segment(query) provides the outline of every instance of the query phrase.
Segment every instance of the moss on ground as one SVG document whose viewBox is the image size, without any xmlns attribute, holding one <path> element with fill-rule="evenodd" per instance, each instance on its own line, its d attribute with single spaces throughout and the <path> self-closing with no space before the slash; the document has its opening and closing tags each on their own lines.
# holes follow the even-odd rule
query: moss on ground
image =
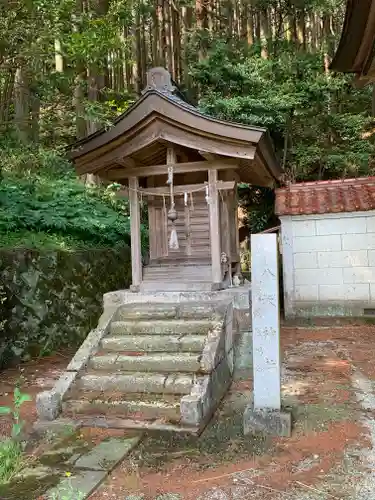
<svg viewBox="0 0 375 500">
<path fill-rule="evenodd" d="M 43 477 L 34 476 L 30 476 L 20 479 L 16 479 L 6 484 L 0 485 L 0 498 L 3 500 L 35 500 L 48 489 L 54 486 L 56 486 L 61 478 L 61 475 L 52 473 Z"/>
</svg>

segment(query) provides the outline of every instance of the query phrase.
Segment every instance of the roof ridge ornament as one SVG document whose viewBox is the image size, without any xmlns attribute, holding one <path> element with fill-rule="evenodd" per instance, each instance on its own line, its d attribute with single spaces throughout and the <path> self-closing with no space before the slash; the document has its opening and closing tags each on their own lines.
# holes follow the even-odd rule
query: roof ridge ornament
<svg viewBox="0 0 375 500">
<path fill-rule="evenodd" d="M 146 86 L 142 93 L 143 94 L 149 91 L 154 90 L 161 92 L 161 93 L 172 94 L 176 89 L 172 82 L 171 74 L 163 67 L 157 67 L 149 69 L 146 74 Z"/>
</svg>

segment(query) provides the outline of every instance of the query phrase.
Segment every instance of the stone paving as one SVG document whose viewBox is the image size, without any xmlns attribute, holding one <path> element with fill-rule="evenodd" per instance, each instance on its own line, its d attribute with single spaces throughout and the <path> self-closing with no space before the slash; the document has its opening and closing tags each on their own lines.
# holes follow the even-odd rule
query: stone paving
<svg viewBox="0 0 375 500">
<path fill-rule="evenodd" d="M 0 498 L 10 500 L 84 500 L 90 496 L 107 476 L 141 440 L 143 434 L 137 433 L 122 432 L 122 436 L 109 437 L 105 435 L 98 440 L 94 429 L 91 437 L 89 429 L 79 429 L 59 437 L 51 435 L 49 447 L 45 441 L 40 445 L 45 447 L 44 451 L 16 476 L 9 485 L 0 487 Z"/>
<path fill-rule="evenodd" d="M 141 438 L 141 433 L 137 436 L 123 439 L 119 438 L 111 438 L 100 443 L 86 453 L 80 454 L 73 453 L 67 461 L 67 463 L 72 465 L 71 468 L 57 486 L 49 490 L 45 496 L 48 500 L 65 500 L 67 495 L 70 495 L 71 500 L 85 500 L 99 485 L 113 469 L 138 443 Z M 66 452 L 75 451 L 69 447 Z"/>
</svg>

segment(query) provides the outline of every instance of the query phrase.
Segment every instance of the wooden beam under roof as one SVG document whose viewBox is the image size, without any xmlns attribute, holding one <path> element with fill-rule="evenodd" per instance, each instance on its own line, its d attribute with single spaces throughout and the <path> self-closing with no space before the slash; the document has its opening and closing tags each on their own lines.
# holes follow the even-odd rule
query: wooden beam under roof
<svg viewBox="0 0 375 500">
<path fill-rule="evenodd" d="M 191 192 L 195 190 L 203 192 L 205 188 L 209 184 L 190 184 L 188 185 L 174 186 L 173 188 L 175 195 L 183 194 L 186 192 Z M 156 195 L 158 194 L 163 195 L 169 195 L 170 191 L 169 185 L 164 187 L 143 188 L 139 188 L 139 191 L 145 194 Z M 234 189 L 235 185 L 235 181 L 217 181 L 216 186 L 216 190 L 230 190 Z"/>
<path fill-rule="evenodd" d="M 197 193 L 198 192 L 203 192 L 208 184 L 208 183 L 202 184 L 193 184 L 177 186 L 174 186 L 174 194 L 178 195 L 182 195 L 186 192 L 194 192 L 195 189 Z M 145 196 L 161 195 L 170 196 L 170 186 L 164 187 L 156 187 L 138 188 L 138 192 L 142 193 L 144 197 Z M 217 191 L 225 191 L 234 190 L 236 185 L 236 181 L 217 181 Z M 129 188 L 125 187 L 116 192 L 116 195 L 120 197 L 129 197 Z"/>
<path fill-rule="evenodd" d="M 182 162 L 188 162 L 192 160 L 190 160 L 185 148 L 183 147 L 181 147 L 175 144 L 172 144 L 173 147 L 177 154 L 177 156 L 181 158 Z M 159 141 L 167 147 L 165 148 L 167 148 L 172 145 L 166 141 L 163 140 Z"/>
<path fill-rule="evenodd" d="M 229 160 L 204 161 L 177 163 L 173 165 L 174 173 L 178 174 L 192 172 L 207 171 L 214 168 L 219 170 L 234 169 L 238 169 L 238 163 L 234 160 L 227 159 Z M 168 165 L 164 164 L 162 165 L 137 167 L 130 169 L 119 171 L 120 170 L 107 171 L 107 177 L 112 180 L 116 180 L 134 176 L 143 177 L 154 175 L 160 175 L 167 174 L 168 170 Z"/>
<path fill-rule="evenodd" d="M 135 160 L 129 157 L 126 157 L 122 158 L 118 158 L 114 161 L 118 164 L 126 168 L 136 168 L 137 162 L 136 164 Z M 138 163 L 139 165 L 139 162 Z"/>
<path fill-rule="evenodd" d="M 208 161 L 213 161 L 217 159 L 218 159 L 217 155 L 203 151 L 198 151 L 199 154 Z"/>
</svg>

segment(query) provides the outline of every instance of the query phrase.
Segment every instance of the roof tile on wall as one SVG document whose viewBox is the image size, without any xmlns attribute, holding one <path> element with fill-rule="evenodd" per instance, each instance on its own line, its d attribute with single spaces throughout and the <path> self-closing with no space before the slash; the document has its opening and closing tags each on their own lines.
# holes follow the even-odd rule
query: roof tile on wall
<svg viewBox="0 0 375 500">
<path fill-rule="evenodd" d="M 375 177 L 311 182 L 293 184 L 276 190 L 276 205 L 275 210 L 277 215 L 298 215 L 317 214 L 367 211 L 375 209 Z"/>
</svg>

